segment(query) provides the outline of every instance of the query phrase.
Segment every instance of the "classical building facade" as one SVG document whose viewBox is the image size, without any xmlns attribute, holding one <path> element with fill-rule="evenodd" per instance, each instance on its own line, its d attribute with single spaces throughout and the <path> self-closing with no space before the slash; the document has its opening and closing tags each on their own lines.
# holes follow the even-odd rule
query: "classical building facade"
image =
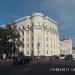
<svg viewBox="0 0 75 75">
<path fill-rule="evenodd" d="M 30 16 L 27 16 L 22 18 L 15 21 L 14 22 L 15 26 L 16 25 L 17 32 L 19 32 L 21 37 L 20 38 L 21 43 L 22 41 L 22 45 L 18 47 L 20 52 L 22 51 L 23 52 L 25 56 L 37 56 L 35 57 L 42 56 L 53 56 L 55 55 L 60 56 L 62 54 L 66 55 L 71 54 L 72 54 L 72 40 L 71 38 L 63 39 L 60 40 L 59 37 L 58 27 L 56 26 L 58 26 L 57 22 L 56 22 L 52 19 L 47 16 L 43 15 L 45 14 L 39 13 L 35 13 Z M 4 25 L 3 27 L 5 27 Z"/>
<path fill-rule="evenodd" d="M 72 50 L 72 55 L 75 60 L 75 47 L 73 47 Z"/>
<path fill-rule="evenodd" d="M 59 43 L 60 47 L 59 45 L 60 53 L 61 54 L 67 55 L 70 54 L 71 56 L 72 52 L 72 39 L 71 38 L 67 38 L 65 39 L 61 39 Z"/>
<path fill-rule="evenodd" d="M 24 45 L 19 47 L 19 50 L 24 52 L 24 55 L 29 56 L 33 56 L 31 55 L 38 56 L 50 56 L 55 55 L 59 56 L 60 51 L 59 50 L 59 35 L 58 31 L 57 24 L 54 20 L 46 16 L 43 15 L 45 14 L 39 13 L 35 13 L 33 14 L 31 15 L 33 16 L 27 16 L 21 19 L 16 20 L 15 22 L 17 26 L 17 30 L 20 34 L 21 35 L 20 39 L 23 43 Z"/>
</svg>

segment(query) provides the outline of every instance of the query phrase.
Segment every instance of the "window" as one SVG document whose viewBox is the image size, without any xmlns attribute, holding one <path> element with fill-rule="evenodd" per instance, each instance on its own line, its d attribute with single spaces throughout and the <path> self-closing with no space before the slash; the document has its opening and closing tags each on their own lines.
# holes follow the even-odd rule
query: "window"
<svg viewBox="0 0 75 75">
<path fill-rule="evenodd" d="M 29 44 L 26 45 L 29 47 Z"/>
<path fill-rule="evenodd" d="M 24 42 L 24 38 L 22 38 L 23 43 Z"/>
<path fill-rule="evenodd" d="M 55 49 L 55 44 L 54 47 Z"/>
<path fill-rule="evenodd" d="M 33 37 L 32 35 L 32 39 L 33 41 Z"/>
<path fill-rule="evenodd" d="M 48 37 L 46 39 L 48 42 Z"/>
<path fill-rule="evenodd" d="M 40 22 L 38 22 L 38 25 L 40 25 Z"/>
<path fill-rule="evenodd" d="M 48 43 L 47 46 L 48 48 Z"/>
<path fill-rule="evenodd" d="M 29 24 L 29 19 L 28 22 Z"/>
<path fill-rule="evenodd" d="M 29 37 L 28 35 L 27 41 L 29 41 Z"/>
<path fill-rule="evenodd" d="M 51 30 L 51 27 L 50 28 Z"/>
<path fill-rule="evenodd" d="M 52 51 L 51 49 L 51 53 L 52 55 Z"/>
<path fill-rule="evenodd" d="M 32 46 L 33 48 L 33 44 L 32 42 Z"/>
<path fill-rule="evenodd" d="M 43 25 L 44 27 L 44 24 Z"/>
<path fill-rule="evenodd" d="M 53 27 L 53 32 L 55 30 Z"/>
<path fill-rule="evenodd" d="M 19 29 L 20 31 L 20 26 Z"/>
<path fill-rule="evenodd" d="M 22 35 L 24 35 L 24 31 L 22 31 Z"/>
<path fill-rule="evenodd" d="M 33 22 L 32 25 L 33 26 L 34 26 Z"/>
<path fill-rule="evenodd" d="M 56 28 L 55 31 L 56 33 Z"/>
<path fill-rule="evenodd" d="M 47 22 L 48 21 L 44 22 L 47 23 Z"/>
<path fill-rule="evenodd" d="M 62 50 L 59 51 L 62 53 Z"/>
<path fill-rule="evenodd" d="M 52 49 L 52 45 L 51 43 L 51 47 Z"/>
<path fill-rule="evenodd" d="M 32 34 L 34 32 L 32 29 Z"/>
<path fill-rule="evenodd" d="M 24 30 L 24 25 L 23 28 Z"/>
<path fill-rule="evenodd" d="M 33 55 L 33 50 L 31 50 L 31 55 Z"/>
<path fill-rule="evenodd" d="M 47 53 L 48 55 L 48 51 L 47 49 Z"/>
<path fill-rule="evenodd" d="M 63 50 L 63 53 L 65 53 L 65 50 Z"/>
<path fill-rule="evenodd" d="M 29 51 L 27 51 L 27 54 L 29 54 Z"/>
<path fill-rule="evenodd" d="M 30 26 L 28 25 L 27 25 L 28 27 Z"/>
<path fill-rule="evenodd" d="M 48 35 L 48 32 L 45 33 Z"/>
</svg>

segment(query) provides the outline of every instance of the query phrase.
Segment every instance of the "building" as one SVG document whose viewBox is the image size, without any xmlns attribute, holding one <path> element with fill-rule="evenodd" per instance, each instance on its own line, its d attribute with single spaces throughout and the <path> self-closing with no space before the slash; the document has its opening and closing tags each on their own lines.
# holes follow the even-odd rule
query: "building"
<svg viewBox="0 0 75 75">
<path fill-rule="evenodd" d="M 17 26 L 17 30 L 20 34 L 21 35 L 20 39 L 23 43 L 24 45 L 19 47 L 19 50 L 24 52 L 24 55 L 28 56 L 32 56 L 32 55 L 37 57 L 39 56 L 43 57 L 41 56 L 50 56 L 55 55 L 59 56 L 59 51 L 60 53 L 59 48 L 59 35 L 58 31 L 57 24 L 54 20 L 46 16 L 43 15 L 45 14 L 39 13 L 35 13 L 33 14 L 31 15 L 33 16 L 27 16 L 21 19 L 16 20 L 15 22 Z"/>
<path fill-rule="evenodd" d="M 35 13 L 30 16 L 27 16 L 20 19 L 14 21 L 14 23 L 18 32 L 19 32 L 21 37 L 20 38 L 20 39 L 22 43 L 22 45 L 17 48 L 19 48 L 19 52 L 23 52 L 25 56 L 29 56 L 42 57 L 46 56 L 47 57 L 53 56 L 55 55 L 60 56 L 62 54 L 66 55 L 71 54 L 72 54 L 72 40 L 71 38 L 63 39 L 60 40 L 59 38 L 59 34 L 57 24 L 58 26 L 57 22 L 56 22 L 52 19 L 50 17 L 43 15 L 45 14 L 39 13 Z"/>
<path fill-rule="evenodd" d="M 73 47 L 72 50 L 72 55 L 75 60 L 75 47 Z"/>
<path fill-rule="evenodd" d="M 60 42 L 60 47 L 59 45 L 60 52 L 60 56 L 62 54 L 67 55 L 71 54 L 70 55 L 72 54 L 72 39 L 71 38 L 67 38 L 65 39 L 61 39 Z"/>
</svg>

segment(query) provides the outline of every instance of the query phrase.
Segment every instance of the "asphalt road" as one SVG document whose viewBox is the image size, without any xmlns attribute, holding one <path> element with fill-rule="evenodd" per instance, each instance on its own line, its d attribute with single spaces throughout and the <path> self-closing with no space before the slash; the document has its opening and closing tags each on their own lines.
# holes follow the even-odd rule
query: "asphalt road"
<svg viewBox="0 0 75 75">
<path fill-rule="evenodd" d="M 38 74 L 45 75 L 51 75 L 49 74 L 53 73 L 51 69 L 53 68 L 70 68 L 72 69 L 73 67 L 75 72 L 75 61 L 46 61 L 34 62 L 30 64 L 16 65 L 12 64 L 12 62 L 8 61 L 0 61 L 0 75 L 40 75 Z M 55 73 L 56 71 L 54 71 L 54 69 L 53 70 Z M 57 72 L 58 72 L 59 71 L 57 71 Z"/>
</svg>

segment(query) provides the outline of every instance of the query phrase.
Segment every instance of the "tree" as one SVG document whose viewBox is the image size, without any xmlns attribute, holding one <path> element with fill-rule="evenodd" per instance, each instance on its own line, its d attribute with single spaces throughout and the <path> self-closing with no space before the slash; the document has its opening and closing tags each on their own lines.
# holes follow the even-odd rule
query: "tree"
<svg viewBox="0 0 75 75">
<path fill-rule="evenodd" d="M 20 37 L 20 36 L 16 29 L 16 24 L 14 23 L 10 23 L 12 24 L 8 24 L 4 27 L 0 27 L 0 54 L 3 54 L 4 53 L 8 56 L 12 56 L 12 53 L 14 56 L 17 52 L 18 48 L 18 46 L 20 43 L 19 39 Z M 18 41 L 18 44 L 17 43 Z"/>
<path fill-rule="evenodd" d="M 18 55 L 23 56 L 24 56 L 24 55 L 23 51 L 22 51 L 18 53 Z"/>
<path fill-rule="evenodd" d="M 3 40 L 4 36 L 4 32 L 5 32 L 3 28 L 1 26 L 0 29 L 0 58 L 1 56 L 2 55 L 4 51 L 4 46 L 3 48 L 4 42 L 1 42 L 5 40 Z"/>
</svg>

